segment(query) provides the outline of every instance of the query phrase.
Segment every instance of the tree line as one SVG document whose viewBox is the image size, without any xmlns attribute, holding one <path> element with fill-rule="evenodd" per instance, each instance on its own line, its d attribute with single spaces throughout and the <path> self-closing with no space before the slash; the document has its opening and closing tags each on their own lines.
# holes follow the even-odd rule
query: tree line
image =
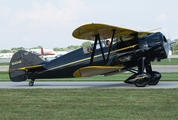
<svg viewBox="0 0 178 120">
<path fill-rule="evenodd" d="M 172 44 L 171 47 L 172 54 L 178 55 L 178 39 L 175 39 L 176 43 Z"/>
<path fill-rule="evenodd" d="M 77 49 L 81 47 L 83 47 L 87 48 L 91 46 L 93 44 L 89 41 L 85 42 L 84 42 L 80 45 L 71 45 L 65 48 L 61 48 L 55 47 L 52 49 L 55 51 L 62 51 L 73 50 Z M 18 47 L 16 48 L 11 48 L 11 50 L 9 50 L 5 49 L 0 51 L 0 53 L 14 53 L 18 51 L 19 50 L 28 50 L 26 48 L 22 47 Z M 178 39 L 175 39 L 176 43 L 172 44 L 171 47 L 172 54 L 178 55 Z M 43 46 L 39 46 L 30 48 L 28 49 L 41 49 L 42 47 Z"/>
<path fill-rule="evenodd" d="M 62 51 L 73 50 L 77 49 L 81 47 L 83 47 L 87 48 L 91 46 L 93 44 L 89 41 L 85 42 L 83 42 L 82 45 L 71 45 L 65 48 L 61 48 L 55 47 L 52 49 L 55 51 Z M 11 48 L 11 50 L 6 49 L 0 50 L 0 53 L 14 53 L 20 50 L 27 50 L 27 48 L 22 47 L 18 47 L 16 48 Z M 34 49 L 41 49 L 42 47 L 43 46 L 38 46 L 36 47 L 28 48 L 29 50 Z"/>
</svg>

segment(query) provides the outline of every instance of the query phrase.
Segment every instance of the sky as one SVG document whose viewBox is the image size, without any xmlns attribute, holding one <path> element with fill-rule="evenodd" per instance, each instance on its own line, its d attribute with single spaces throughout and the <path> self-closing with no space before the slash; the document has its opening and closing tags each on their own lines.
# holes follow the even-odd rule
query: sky
<svg viewBox="0 0 178 120">
<path fill-rule="evenodd" d="M 178 39 L 178 6 L 178 0 L 0 0 L 0 50 L 6 49 L 10 49 L 16 47 L 20 47 L 29 48 L 38 46 L 42 46 L 44 48 L 52 48 L 57 47 L 61 48 L 66 47 L 72 45 L 80 45 L 86 41 L 73 38 L 72 33 L 76 28 L 82 25 L 90 23 L 99 23 L 111 25 L 140 31 L 148 31 L 153 29 L 162 28 L 154 32 L 158 31 L 163 33 L 168 39 Z"/>
</svg>

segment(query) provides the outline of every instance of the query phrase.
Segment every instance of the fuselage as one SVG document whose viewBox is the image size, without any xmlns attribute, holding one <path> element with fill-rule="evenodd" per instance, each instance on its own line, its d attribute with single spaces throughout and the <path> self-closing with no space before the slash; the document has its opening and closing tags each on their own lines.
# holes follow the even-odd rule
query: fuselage
<svg viewBox="0 0 178 120">
<path fill-rule="evenodd" d="M 139 58 L 144 57 L 146 57 L 145 62 L 149 63 L 157 59 L 159 60 L 162 59 L 167 58 L 167 48 L 168 44 L 165 38 L 162 34 L 158 32 L 141 38 L 134 37 L 133 39 L 126 41 L 122 41 L 118 42 L 113 45 L 112 44 L 109 60 L 106 64 L 104 62 L 102 54 L 101 49 L 96 49 L 92 66 L 107 66 L 105 65 L 113 66 L 122 65 L 126 68 L 131 68 L 137 66 L 137 62 Z M 31 79 L 52 78 L 69 78 L 73 77 L 73 73 L 78 69 L 83 67 L 90 66 L 90 61 L 92 53 L 88 53 L 84 54 L 83 48 L 80 48 L 76 50 L 62 56 L 49 62 L 45 62 L 43 65 L 43 69 L 39 69 L 38 71 L 33 72 L 33 71 L 28 74 L 30 80 Z M 102 48 L 103 50 L 105 59 L 107 59 L 109 49 L 107 48 L 109 47 L 104 47 Z"/>
</svg>

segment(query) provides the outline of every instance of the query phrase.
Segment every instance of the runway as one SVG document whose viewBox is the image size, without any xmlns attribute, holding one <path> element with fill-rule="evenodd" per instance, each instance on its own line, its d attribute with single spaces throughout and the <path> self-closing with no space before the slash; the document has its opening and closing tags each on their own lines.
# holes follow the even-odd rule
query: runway
<svg viewBox="0 0 178 120">
<path fill-rule="evenodd" d="M 0 66 L 0 71 L 8 71 L 9 67 L 10 66 Z"/>
<path fill-rule="evenodd" d="M 153 85 L 153 86 L 148 85 L 145 87 L 136 87 L 135 85 L 131 84 L 127 84 L 123 82 L 95 82 L 91 81 L 93 82 L 35 82 L 33 87 L 29 86 L 28 87 L 28 82 L 0 82 L 0 88 L 17 89 L 29 89 L 42 88 L 51 89 L 55 88 L 59 88 L 63 89 L 64 88 L 68 89 L 75 88 L 113 88 L 122 89 L 126 88 L 133 89 L 158 89 L 162 88 L 166 89 L 171 88 L 178 88 L 178 81 L 160 81 L 157 85 Z"/>
<path fill-rule="evenodd" d="M 160 73 L 163 72 L 178 72 L 178 65 L 152 65 L 152 70 L 155 71 L 159 71 Z"/>
</svg>

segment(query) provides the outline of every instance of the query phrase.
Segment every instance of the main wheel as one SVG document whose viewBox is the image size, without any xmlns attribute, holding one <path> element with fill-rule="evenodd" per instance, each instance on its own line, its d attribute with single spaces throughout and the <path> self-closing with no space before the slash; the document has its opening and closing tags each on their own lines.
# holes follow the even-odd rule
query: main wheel
<svg viewBox="0 0 178 120">
<path fill-rule="evenodd" d="M 148 83 L 148 85 L 157 85 L 158 84 L 161 77 L 161 74 L 159 72 L 153 71 L 152 74 L 153 74 L 152 77 Z"/>
<path fill-rule="evenodd" d="M 29 86 L 33 86 L 34 84 L 33 80 L 32 82 L 31 80 L 29 83 Z"/>
<path fill-rule="evenodd" d="M 137 87 L 145 87 L 148 83 L 151 77 L 148 73 L 136 73 L 130 77 L 125 81 L 123 82 L 128 83 L 136 84 L 134 85 Z"/>
<path fill-rule="evenodd" d="M 136 87 L 144 87 L 148 84 L 149 80 L 149 78 L 139 78 L 141 79 L 137 79 L 134 83 Z"/>
<path fill-rule="evenodd" d="M 138 74 L 136 78 L 136 81 L 134 83 L 136 87 L 145 87 L 148 83 L 150 80 L 151 76 L 147 73 L 141 73 L 143 74 Z"/>
</svg>

